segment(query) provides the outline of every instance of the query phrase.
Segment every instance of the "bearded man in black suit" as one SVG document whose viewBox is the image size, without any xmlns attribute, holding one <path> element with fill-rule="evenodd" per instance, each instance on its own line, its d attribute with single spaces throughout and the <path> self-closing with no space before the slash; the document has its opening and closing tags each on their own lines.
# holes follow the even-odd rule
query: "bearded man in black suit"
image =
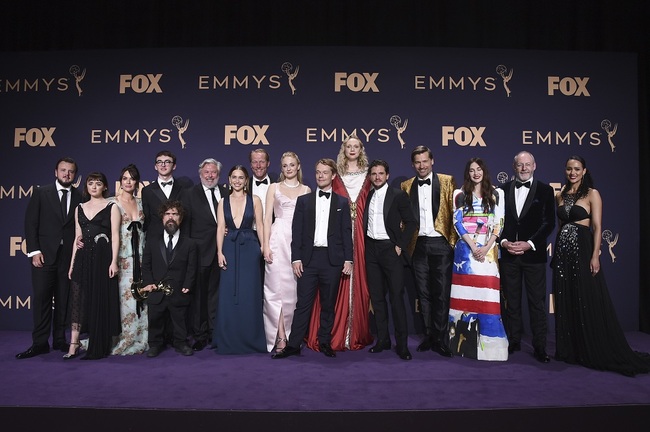
<svg viewBox="0 0 650 432">
<path fill-rule="evenodd" d="M 404 360 L 412 360 L 407 344 L 408 331 L 406 310 L 404 304 L 404 265 L 411 265 L 411 257 L 407 247 L 419 224 L 412 210 L 408 196 L 403 190 L 388 187 L 389 171 L 389 164 L 382 160 L 375 160 L 369 165 L 368 176 L 373 187 L 368 196 L 364 213 L 365 253 L 365 260 L 369 291 L 377 328 L 377 343 L 368 351 L 375 353 L 390 349 L 391 343 L 388 326 L 388 308 L 386 300 L 386 293 L 390 300 L 395 331 L 396 351 L 399 357 Z"/>
<path fill-rule="evenodd" d="M 57 163 L 55 169 L 56 183 L 35 188 L 27 208 L 25 219 L 25 227 L 28 255 L 32 263 L 32 276 L 33 294 L 32 303 L 33 321 L 32 346 L 25 351 L 15 355 L 20 360 L 49 352 L 49 336 L 52 331 L 53 341 L 52 348 L 56 350 L 67 351 L 68 347 L 65 336 L 67 305 L 69 286 L 68 272 L 70 264 L 75 231 L 74 210 L 81 201 L 81 193 L 72 185 L 77 171 L 77 163 L 72 158 L 62 158 Z"/>
<path fill-rule="evenodd" d="M 186 236 L 181 236 L 179 228 L 183 220 L 184 212 L 182 205 L 179 201 L 167 201 L 159 208 L 159 215 L 163 223 L 165 232 L 158 237 L 147 241 L 144 251 L 142 267 L 143 291 L 149 292 L 147 299 L 148 307 L 148 322 L 149 328 L 148 338 L 149 346 L 148 357 L 157 357 L 164 347 L 165 312 L 169 313 L 173 330 L 173 345 L 176 351 L 186 356 L 191 356 L 194 352 L 187 344 L 187 310 L 190 303 L 190 293 L 195 284 L 198 260 L 196 243 Z M 167 283 L 173 291 L 168 295 L 162 291 L 156 289 L 159 282 Z"/>
</svg>

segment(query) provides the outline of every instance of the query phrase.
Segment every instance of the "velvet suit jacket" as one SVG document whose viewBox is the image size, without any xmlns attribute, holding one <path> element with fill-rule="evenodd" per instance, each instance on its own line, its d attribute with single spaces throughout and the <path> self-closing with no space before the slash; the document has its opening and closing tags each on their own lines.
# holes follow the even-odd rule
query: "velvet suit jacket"
<svg viewBox="0 0 650 432">
<path fill-rule="evenodd" d="M 81 201 L 81 195 L 75 187 L 70 188 L 70 202 L 67 216 L 64 220 L 61 211 L 60 199 L 55 183 L 35 188 L 26 210 L 25 219 L 25 230 L 28 253 L 39 250 L 43 253 L 45 265 L 52 265 L 56 260 L 58 249 L 63 239 L 63 248 L 62 253 L 65 260 L 69 263 L 72 253 L 72 247 L 75 235 L 74 211 Z"/>
<path fill-rule="evenodd" d="M 352 230 L 348 200 L 332 191 L 330 207 L 327 238 L 328 246 L 328 253 L 330 264 L 334 266 L 343 265 L 344 261 L 353 261 Z M 298 197 L 292 223 L 292 240 L 291 245 L 292 261 L 301 260 L 304 266 L 309 265 L 313 250 L 316 219 L 316 200 L 318 189 L 313 192 Z"/>
<path fill-rule="evenodd" d="M 434 229 L 445 237 L 445 238 L 453 248 L 458 238 L 457 234 L 453 226 L 453 192 L 456 187 L 453 177 L 449 175 L 437 173 L 433 173 L 431 189 L 432 195 L 431 200 L 434 219 Z M 401 189 L 406 192 L 409 196 L 414 215 L 418 221 L 420 216 L 419 207 L 419 195 L 418 191 L 419 187 L 415 177 L 401 183 Z M 418 230 L 413 234 L 408 250 L 412 256 L 418 236 Z"/>
<path fill-rule="evenodd" d="M 184 192 L 182 199 L 185 215 L 181 232 L 189 233 L 189 237 L 195 241 L 199 249 L 200 259 L 201 266 L 209 266 L 213 261 L 216 254 L 217 245 L 216 240 L 217 223 L 212 214 L 209 203 L 202 184 L 198 184 Z M 217 186 L 221 195 L 221 199 L 227 196 L 229 192 L 224 186 Z"/>
<path fill-rule="evenodd" d="M 402 249 L 402 256 L 404 261 L 410 265 L 411 261 L 411 254 L 409 251 L 409 245 L 414 233 L 418 233 L 419 221 L 414 214 L 407 194 L 403 191 L 399 189 L 388 187 L 383 206 L 383 216 L 385 228 L 390 240 Z M 366 206 L 363 217 L 364 236 L 368 229 L 368 214 L 372 198 L 375 192 L 375 188 L 371 188 L 366 202 Z"/>
<path fill-rule="evenodd" d="M 173 293 L 169 296 L 171 304 L 181 306 L 190 304 L 190 294 L 194 287 L 196 279 L 198 259 L 197 255 L 198 249 L 194 240 L 183 236 L 180 237 L 174 250 L 171 261 L 167 263 L 166 254 L 166 245 L 162 235 L 158 238 L 147 242 L 144 249 L 142 267 L 142 276 L 144 286 L 166 279 L 173 289 Z M 148 294 L 147 302 L 158 305 L 166 295 L 160 291 L 155 291 Z M 186 294 L 181 292 L 181 288 L 188 288 L 191 292 Z"/>
<path fill-rule="evenodd" d="M 547 237 L 551 234 L 555 226 L 555 205 L 553 188 L 546 184 L 534 179 L 520 216 L 517 216 L 515 198 L 516 193 L 515 180 L 502 185 L 505 201 L 505 217 L 503 230 L 499 242 L 503 240 L 514 241 L 532 241 L 536 249 L 527 251 L 520 257 L 524 262 L 533 263 L 542 263 L 546 262 Z M 516 257 L 505 251 L 501 255 L 501 261 L 513 261 Z"/>
</svg>

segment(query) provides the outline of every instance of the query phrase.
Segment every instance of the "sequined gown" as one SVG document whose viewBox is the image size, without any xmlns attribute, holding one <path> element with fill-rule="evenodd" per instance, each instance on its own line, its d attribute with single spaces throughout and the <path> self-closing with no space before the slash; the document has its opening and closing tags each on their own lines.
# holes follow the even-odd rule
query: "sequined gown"
<svg viewBox="0 0 650 432">
<path fill-rule="evenodd" d="M 498 263 L 498 248 L 496 242 L 487 254 L 483 262 L 475 261 L 469 245 L 461 236 L 468 233 L 481 246 L 486 244 L 491 235 L 499 236 L 503 227 L 504 213 L 504 199 L 503 190 L 495 189 L 495 207 L 493 211 L 486 213 L 479 198 L 473 196 L 471 212 L 465 212 L 464 195 L 459 188 L 454 193 L 454 226 L 460 237 L 455 246 L 449 314 L 450 326 L 450 346 L 454 354 L 479 360 L 504 361 L 508 359 L 508 341 L 500 313 L 500 277 Z"/>
<path fill-rule="evenodd" d="M 334 192 L 349 199 L 352 223 L 353 253 L 353 275 L 342 275 L 335 307 L 335 319 L 332 331 L 331 347 L 336 351 L 351 350 L 359 350 L 372 343 L 373 337 L 370 331 L 369 322 L 370 299 L 365 266 L 365 234 L 363 230 L 363 213 L 371 186 L 365 172 L 345 174 L 334 178 L 332 185 Z M 311 314 L 309 331 L 307 337 L 307 347 L 319 351 L 319 344 L 317 333 L 320 322 L 320 303 L 317 295 Z"/>
<path fill-rule="evenodd" d="M 77 250 L 73 266 L 70 300 L 71 308 L 71 317 L 73 325 L 81 323 L 81 332 L 87 334 L 89 340 L 86 354 L 82 359 L 99 359 L 109 355 L 113 346 L 113 337 L 119 335 L 121 330 L 120 321 L 120 314 L 119 293 L 117 277 L 109 278 L 109 268 L 112 258 L 111 233 L 111 208 L 114 203 L 110 203 L 91 219 L 87 218 L 81 205 L 78 206 L 78 219 L 82 232 L 84 247 Z"/>
<path fill-rule="evenodd" d="M 218 354 L 242 354 L 260 352 L 267 352 L 262 310 L 263 306 L 261 274 L 259 263 L 261 259 L 260 244 L 256 232 L 253 228 L 254 214 L 253 200 L 247 196 L 242 222 L 239 227 L 235 226 L 232 216 L 229 196 L 223 199 L 223 209 L 228 232 L 223 241 L 222 251 L 226 259 L 227 268 L 221 272 L 218 302 L 213 339 Z"/>
<path fill-rule="evenodd" d="M 136 198 L 138 210 L 138 218 L 133 221 L 116 200 L 112 199 L 118 207 L 121 215 L 120 236 L 120 245 L 118 255 L 118 279 L 120 298 L 121 323 L 122 331 L 116 344 L 112 351 L 112 355 L 129 355 L 142 353 L 148 349 L 148 321 L 146 303 L 138 304 L 131 294 L 131 284 L 134 278 L 134 273 L 141 277 L 139 266 L 141 262 L 144 247 L 145 237 L 142 230 L 144 217 L 141 200 Z"/>
<path fill-rule="evenodd" d="M 292 199 L 283 194 L 276 186 L 274 201 L 274 214 L 275 218 L 270 233 L 269 246 L 273 256 L 273 263 L 265 263 L 264 292 L 264 324 L 266 335 L 267 351 L 271 351 L 276 343 L 280 313 L 282 313 L 287 341 L 291 332 L 291 325 L 297 301 L 297 281 L 292 269 L 291 257 L 292 223 L 297 198 Z M 303 194 L 309 189 L 304 185 L 300 187 Z"/>
<path fill-rule="evenodd" d="M 628 376 L 650 372 L 650 358 L 648 354 L 635 352 L 629 346 L 619 323 L 608 292 L 602 268 L 595 276 L 591 275 L 590 264 L 593 248 L 593 237 L 590 229 L 574 222 L 591 218 L 585 208 L 574 204 L 576 200 L 574 195 L 564 196 L 564 204 L 558 207 L 557 214 L 562 224 L 556 237 L 554 257 L 551 263 L 553 274 L 553 290 L 555 299 L 556 359 L 567 363 L 578 364 L 594 369 L 614 371 Z"/>
</svg>

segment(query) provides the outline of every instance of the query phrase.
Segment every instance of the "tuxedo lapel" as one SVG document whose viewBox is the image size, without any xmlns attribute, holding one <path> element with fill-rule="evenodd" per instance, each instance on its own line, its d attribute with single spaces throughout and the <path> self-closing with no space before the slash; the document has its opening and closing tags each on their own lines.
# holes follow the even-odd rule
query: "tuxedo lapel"
<svg viewBox="0 0 650 432">
<path fill-rule="evenodd" d="M 51 192 L 47 194 L 48 199 L 53 209 L 53 213 L 57 215 L 58 220 L 61 221 L 61 225 L 64 225 L 66 221 L 63 217 L 61 210 L 61 200 L 59 196 L 59 193 L 55 184 L 53 187 Z M 72 205 L 72 201 L 71 199 L 70 209 L 68 212 L 68 218 L 71 212 L 74 212 L 74 208 Z"/>
<path fill-rule="evenodd" d="M 151 185 L 152 189 L 152 191 L 157 198 L 158 198 L 161 203 L 167 201 L 167 197 L 166 196 L 163 192 L 158 182 L 156 182 Z"/>
<path fill-rule="evenodd" d="M 409 195 L 413 212 L 419 217 L 420 212 L 419 209 L 419 192 L 418 181 L 417 177 L 415 177 L 411 185 L 411 187 Z"/>
<path fill-rule="evenodd" d="M 389 221 L 388 219 L 390 210 L 393 204 L 394 199 L 395 195 L 390 187 L 388 187 L 385 197 L 383 208 L 383 214 L 384 224 L 387 229 L 389 225 Z"/>
<path fill-rule="evenodd" d="M 330 203 L 328 223 L 328 230 L 327 234 L 328 240 L 328 246 L 329 244 L 329 238 L 335 235 L 338 225 L 337 220 L 338 200 L 336 195 L 332 191 L 330 198 L 331 202 Z"/>
<path fill-rule="evenodd" d="M 538 183 L 535 179 L 530 187 L 530 189 L 523 207 L 519 218 L 523 218 L 527 213 L 530 208 L 535 197 L 536 192 Z"/>
<path fill-rule="evenodd" d="M 440 203 L 440 197 L 441 191 L 440 182 L 436 173 L 432 173 L 431 194 L 432 192 L 432 217 L 435 222 L 438 214 Z"/>
<path fill-rule="evenodd" d="M 363 235 L 367 234 L 368 226 L 368 214 L 372 197 L 374 196 L 375 190 L 374 188 L 371 188 L 368 194 L 366 201 L 366 205 L 363 214 L 363 225 L 364 231 Z"/>
<path fill-rule="evenodd" d="M 512 180 L 507 187 L 506 185 L 508 195 L 506 207 L 511 214 L 514 219 L 518 221 L 519 217 L 517 214 L 516 201 L 516 195 L 515 184 Z"/>
<path fill-rule="evenodd" d="M 166 245 L 163 236 L 163 238 L 159 240 L 159 247 L 160 253 L 164 262 L 168 267 L 170 263 L 167 261 Z"/>
</svg>

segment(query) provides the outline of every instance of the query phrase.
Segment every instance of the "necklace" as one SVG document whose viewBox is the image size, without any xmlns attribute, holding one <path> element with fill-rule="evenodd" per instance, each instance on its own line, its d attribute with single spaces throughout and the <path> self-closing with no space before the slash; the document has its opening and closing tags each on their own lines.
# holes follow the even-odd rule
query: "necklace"
<svg viewBox="0 0 650 432">
<path fill-rule="evenodd" d="M 287 184 L 286 180 L 284 181 L 283 182 L 283 183 L 286 187 L 291 188 L 296 188 L 300 186 L 300 183 L 294 184 L 296 185 L 291 185 Z"/>
</svg>

